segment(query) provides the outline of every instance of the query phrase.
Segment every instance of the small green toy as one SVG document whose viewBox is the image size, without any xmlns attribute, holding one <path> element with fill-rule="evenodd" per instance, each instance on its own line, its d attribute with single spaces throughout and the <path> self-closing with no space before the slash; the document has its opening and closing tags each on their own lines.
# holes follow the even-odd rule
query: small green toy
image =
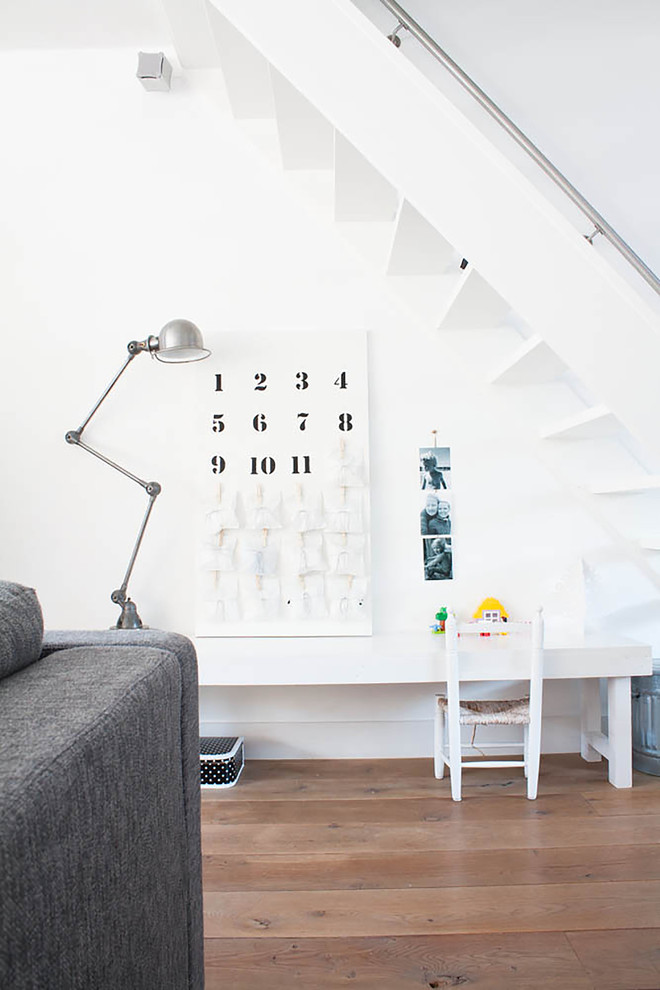
<svg viewBox="0 0 660 990">
<path fill-rule="evenodd" d="M 430 626 L 430 628 L 434 634 L 445 634 L 445 623 L 448 616 L 447 607 L 442 606 L 435 616 L 436 622 Z"/>
</svg>

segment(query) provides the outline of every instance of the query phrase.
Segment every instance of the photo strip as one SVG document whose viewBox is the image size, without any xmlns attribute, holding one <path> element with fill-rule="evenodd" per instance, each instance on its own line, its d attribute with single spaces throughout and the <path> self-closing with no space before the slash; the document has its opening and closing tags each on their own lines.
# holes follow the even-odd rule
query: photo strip
<svg viewBox="0 0 660 990">
<path fill-rule="evenodd" d="M 453 579 L 453 561 L 452 530 L 453 510 L 450 447 L 419 447 L 420 505 L 420 534 L 422 538 L 424 579 L 428 581 L 449 580 Z"/>
</svg>

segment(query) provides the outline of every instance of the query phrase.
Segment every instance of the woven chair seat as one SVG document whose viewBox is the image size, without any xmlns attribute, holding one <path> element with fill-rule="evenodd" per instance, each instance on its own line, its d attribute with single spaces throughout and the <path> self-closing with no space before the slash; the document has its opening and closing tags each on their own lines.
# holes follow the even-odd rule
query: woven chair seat
<svg viewBox="0 0 660 990">
<path fill-rule="evenodd" d="M 461 724 L 474 725 L 500 724 L 505 725 L 529 723 L 529 698 L 501 700 L 461 700 L 459 710 L 459 720 Z M 443 696 L 437 696 L 438 707 L 447 713 L 448 703 L 447 698 Z"/>
</svg>

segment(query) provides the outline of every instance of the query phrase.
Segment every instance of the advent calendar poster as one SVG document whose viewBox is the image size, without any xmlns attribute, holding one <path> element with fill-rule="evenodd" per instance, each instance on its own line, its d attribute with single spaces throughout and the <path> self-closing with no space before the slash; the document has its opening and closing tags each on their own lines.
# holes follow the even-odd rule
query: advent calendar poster
<svg viewBox="0 0 660 990">
<path fill-rule="evenodd" d="M 231 332 L 218 336 L 209 362 L 202 418 L 204 432 L 198 566 L 198 636 L 282 636 L 367 635 L 371 634 L 367 369 L 366 333 L 360 332 L 278 332 Z"/>
</svg>

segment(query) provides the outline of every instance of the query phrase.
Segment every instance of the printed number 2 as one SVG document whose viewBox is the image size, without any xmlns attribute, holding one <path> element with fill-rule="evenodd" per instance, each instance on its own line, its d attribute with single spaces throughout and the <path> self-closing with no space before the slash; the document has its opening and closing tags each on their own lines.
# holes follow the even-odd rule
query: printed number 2
<svg viewBox="0 0 660 990">
<path fill-rule="evenodd" d="M 267 376 L 263 373 L 258 373 L 254 375 L 256 383 L 254 390 L 263 391 L 267 388 L 266 382 Z"/>
<path fill-rule="evenodd" d="M 352 414 L 348 413 L 343 413 L 339 415 L 339 429 L 342 431 L 349 431 L 353 429 Z"/>
</svg>

